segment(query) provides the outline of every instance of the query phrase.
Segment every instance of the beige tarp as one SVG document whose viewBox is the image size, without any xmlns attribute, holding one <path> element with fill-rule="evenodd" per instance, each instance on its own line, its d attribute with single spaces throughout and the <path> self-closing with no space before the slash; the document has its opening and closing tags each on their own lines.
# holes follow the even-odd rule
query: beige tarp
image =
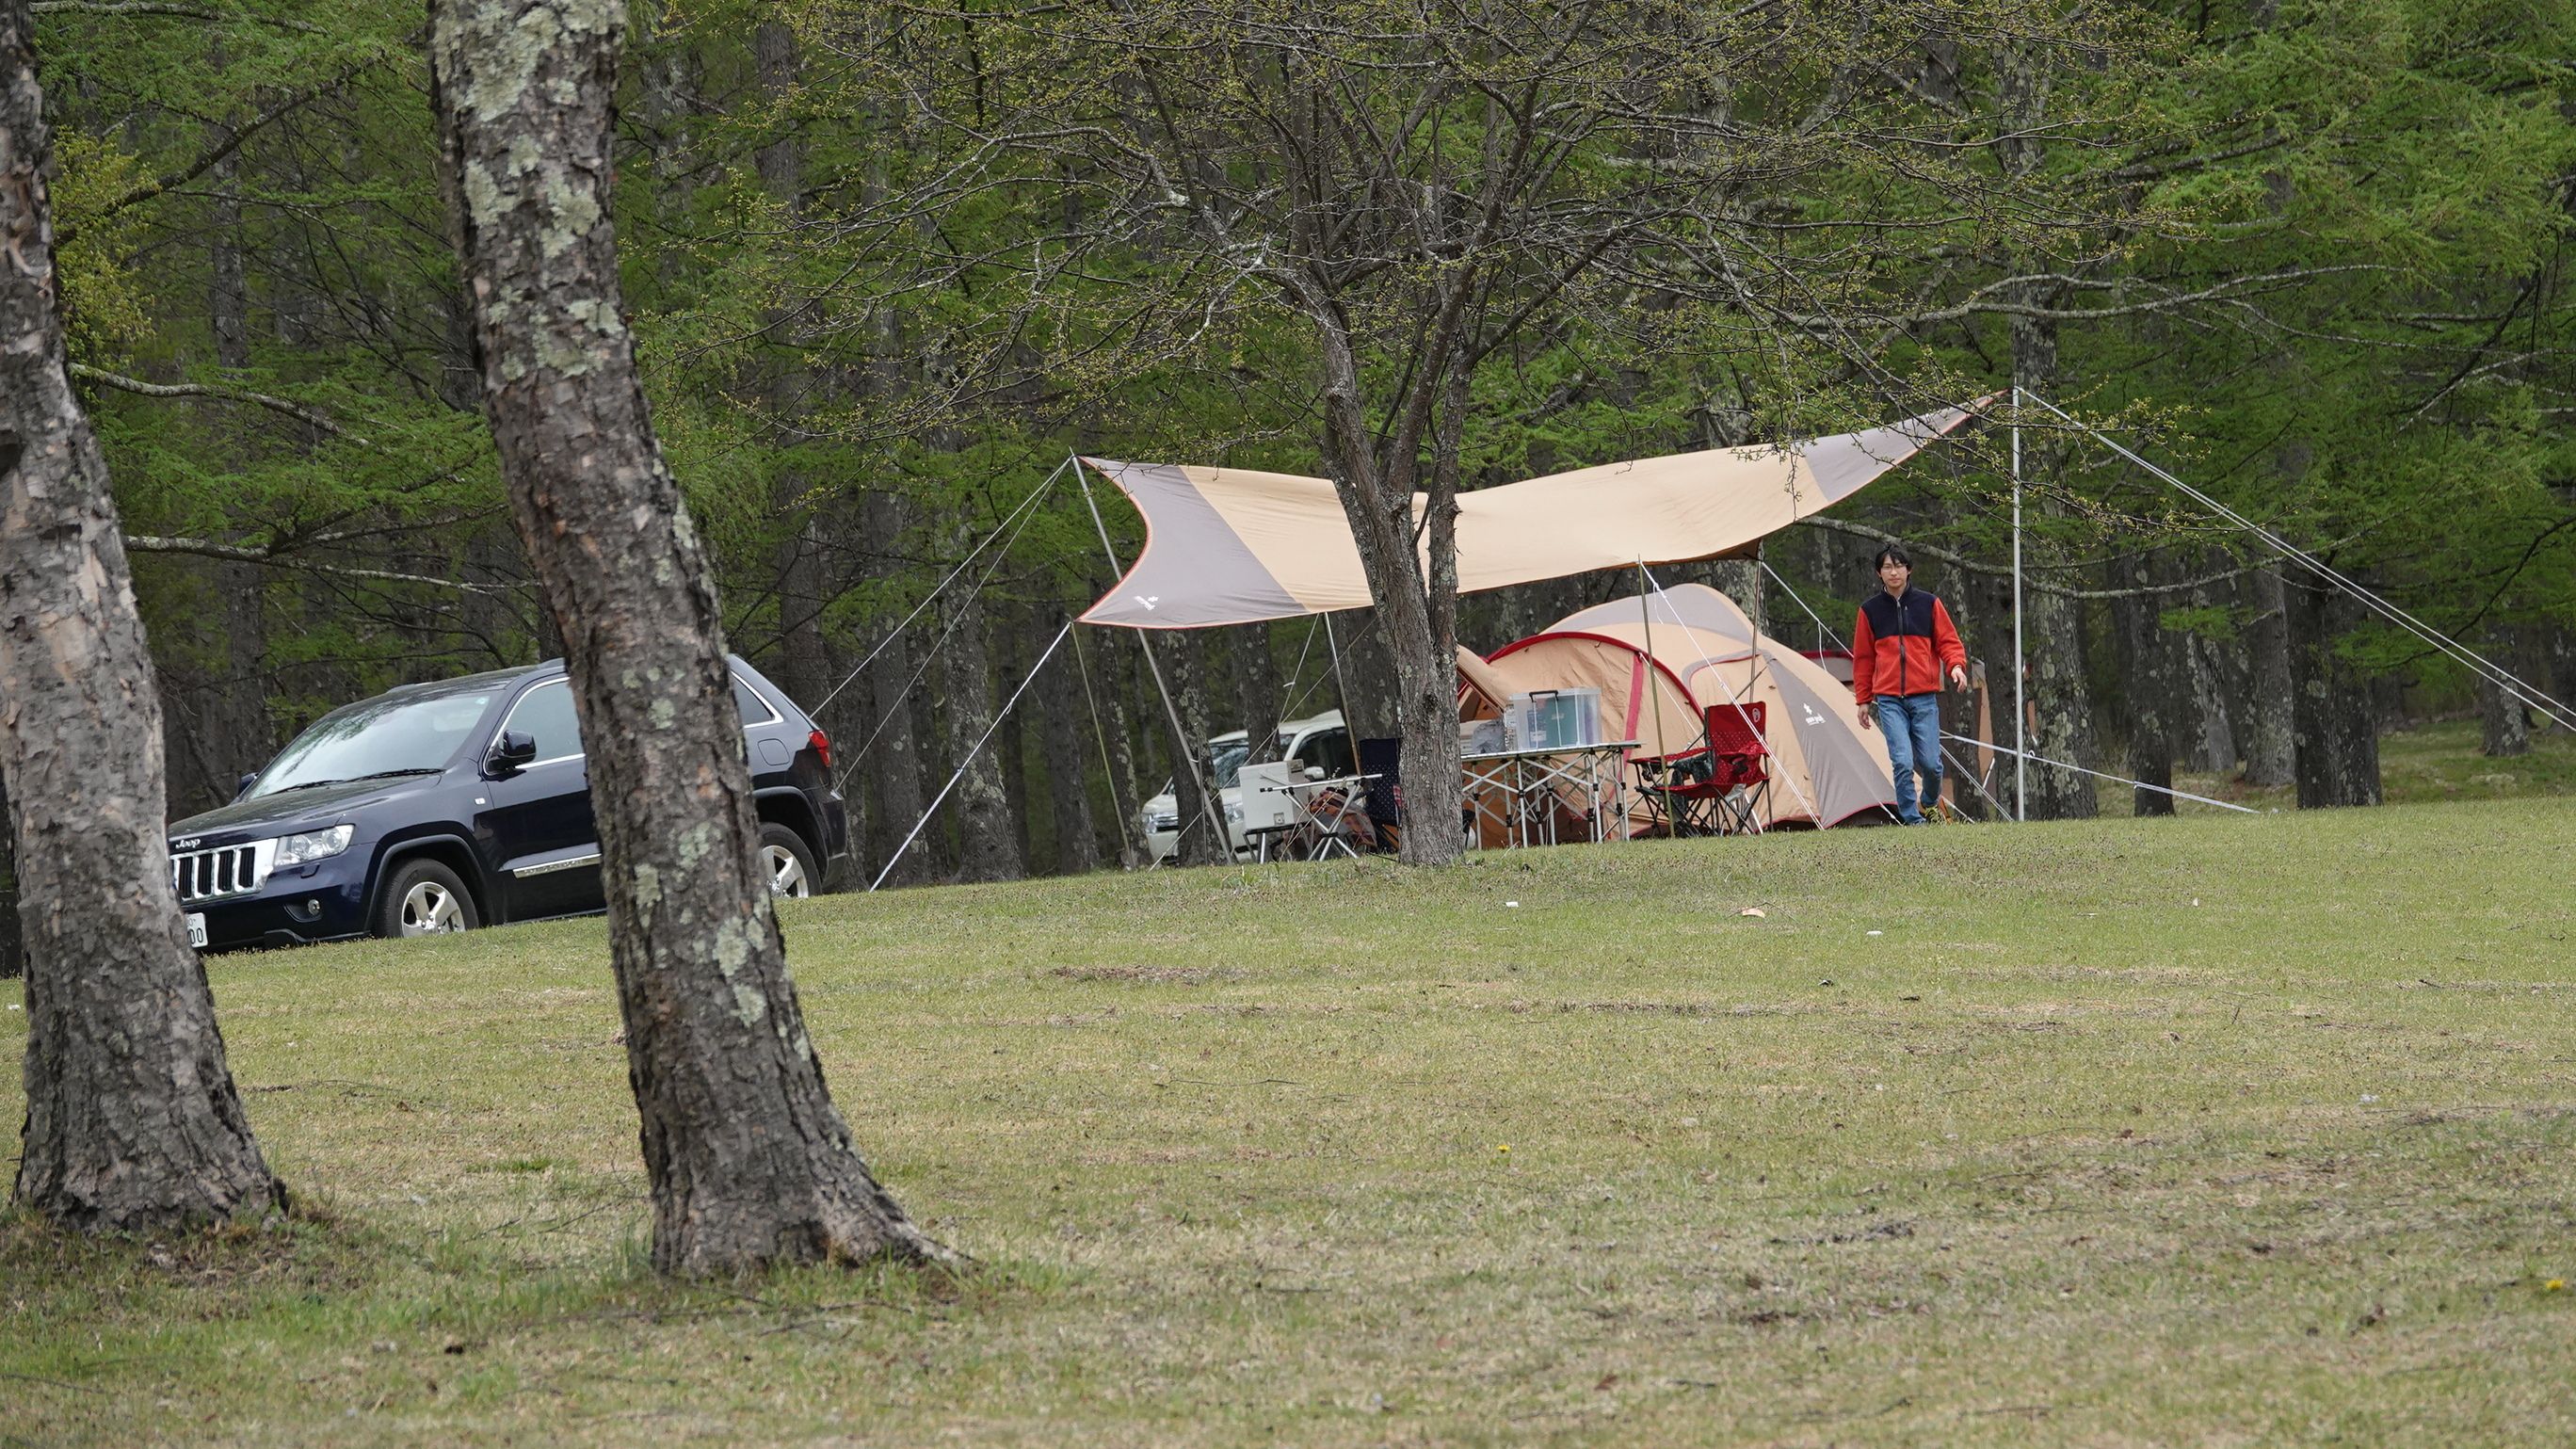
<svg viewBox="0 0 2576 1449">
<path fill-rule="evenodd" d="M 1467 593 L 1613 567 L 1704 559 L 1742 547 L 1841 500 L 1968 420 L 1982 400 L 1874 429 L 1785 445 L 1713 450 L 1597 466 L 1459 495 L 1458 588 Z M 1127 575 L 1082 616 L 1082 622 L 1144 628 L 1189 628 L 1277 619 L 1369 606 L 1372 601 L 1346 515 L 1332 485 L 1323 479 L 1224 468 L 1084 459 L 1086 465 L 1119 485 L 1147 522 L 1147 545 Z"/>
<path fill-rule="evenodd" d="M 1462 658 L 1461 718 L 1490 718 L 1511 693 L 1586 686 L 1600 690 L 1604 740 L 1637 740 L 1636 757 L 1680 756 L 1700 747 L 1705 708 L 1757 702 L 1764 706 L 1764 740 L 1773 756 L 1772 781 L 1763 815 L 1764 824 L 1811 823 L 1824 827 L 1895 803 L 1885 741 L 1863 727 L 1849 687 L 1786 644 L 1759 634 L 1739 608 L 1719 592 L 1694 583 L 1584 610 L 1469 667 Z"/>
</svg>

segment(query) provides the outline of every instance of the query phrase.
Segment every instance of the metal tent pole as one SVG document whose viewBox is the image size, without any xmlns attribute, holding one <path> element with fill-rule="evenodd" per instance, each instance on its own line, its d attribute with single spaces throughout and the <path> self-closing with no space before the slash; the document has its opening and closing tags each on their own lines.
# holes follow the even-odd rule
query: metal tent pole
<svg viewBox="0 0 2576 1449">
<path fill-rule="evenodd" d="M 2015 792 L 2016 822 L 2026 822 L 2027 760 L 2026 722 L 2027 716 L 2023 621 L 2022 432 L 2020 422 L 2022 390 L 2017 383 L 2013 389 L 2013 425 L 2011 431 L 2012 477 L 2012 599 L 2014 646 Z"/>
</svg>

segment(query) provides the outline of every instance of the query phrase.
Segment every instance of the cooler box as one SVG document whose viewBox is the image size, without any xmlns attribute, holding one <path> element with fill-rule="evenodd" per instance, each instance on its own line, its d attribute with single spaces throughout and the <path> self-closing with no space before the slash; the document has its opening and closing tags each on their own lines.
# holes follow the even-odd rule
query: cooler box
<svg viewBox="0 0 2576 1449">
<path fill-rule="evenodd" d="M 1557 750 L 1602 744 L 1600 694 L 1597 688 L 1585 687 L 1511 695 L 1505 714 L 1507 735 L 1513 750 Z"/>
<path fill-rule="evenodd" d="M 1302 813 L 1287 790 L 1297 768 L 1294 761 L 1283 761 L 1241 766 L 1238 777 L 1241 826 L 1246 832 L 1287 828 L 1299 822 Z"/>
</svg>

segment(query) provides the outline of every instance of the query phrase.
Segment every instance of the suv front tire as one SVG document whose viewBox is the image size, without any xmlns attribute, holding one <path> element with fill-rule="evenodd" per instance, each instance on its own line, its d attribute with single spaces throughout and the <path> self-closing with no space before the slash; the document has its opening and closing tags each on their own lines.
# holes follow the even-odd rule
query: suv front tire
<svg viewBox="0 0 2576 1449">
<path fill-rule="evenodd" d="M 373 933 L 386 938 L 419 936 L 476 929 L 480 923 L 474 900 L 454 871 L 433 858 L 415 857 L 397 864 L 387 879 L 381 894 Z"/>
</svg>

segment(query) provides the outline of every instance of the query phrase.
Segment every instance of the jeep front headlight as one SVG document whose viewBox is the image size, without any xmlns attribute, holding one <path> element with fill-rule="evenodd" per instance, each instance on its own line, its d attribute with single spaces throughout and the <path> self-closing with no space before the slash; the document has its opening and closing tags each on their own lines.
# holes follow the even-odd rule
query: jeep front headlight
<svg viewBox="0 0 2576 1449">
<path fill-rule="evenodd" d="M 342 853 L 349 845 L 354 833 L 354 825 L 344 823 L 322 830 L 307 832 L 279 839 L 274 863 L 279 868 L 316 862 Z"/>
</svg>

